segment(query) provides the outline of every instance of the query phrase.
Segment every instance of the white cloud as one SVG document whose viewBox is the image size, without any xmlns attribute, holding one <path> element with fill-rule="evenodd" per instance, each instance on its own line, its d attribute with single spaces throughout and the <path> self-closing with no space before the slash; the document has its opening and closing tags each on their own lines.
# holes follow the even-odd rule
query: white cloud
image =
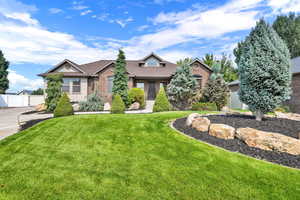
<svg viewBox="0 0 300 200">
<path fill-rule="evenodd" d="M 16 71 L 10 70 L 9 71 L 8 77 L 9 81 L 9 86 L 10 90 L 16 91 L 19 90 L 26 89 L 31 90 L 35 90 L 43 87 L 43 81 L 41 78 L 35 79 L 29 79 L 22 75 L 17 73 Z"/>
<path fill-rule="evenodd" d="M 56 8 L 50 8 L 49 11 L 51 14 L 56 14 L 61 13 L 64 11 L 62 9 Z"/>
<path fill-rule="evenodd" d="M 268 5 L 273 9 L 275 13 L 284 13 L 295 12 L 299 12 L 300 10 L 300 0 L 268 0 Z"/>
<path fill-rule="evenodd" d="M 149 29 L 149 25 L 143 25 L 141 26 L 140 26 L 136 29 L 139 31 L 143 31 L 147 29 L 148 27 Z"/>
<path fill-rule="evenodd" d="M 39 24 L 37 20 L 31 18 L 31 15 L 27 13 L 20 13 L 14 12 L 16 13 L 4 13 L 4 16 L 8 18 L 21 21 L 29 25 L 37 25 Z"/>
<path fill-rule="evenodd" d="M 161 5 L 166 3 L 175 2 L 183 2 L 186 0 L 153 0 L 153 3 L 157 4 L 161 4 Z"/>
<path fill-rule="evenodd" d="M 112 20 L 109 22 L 113 23 L 114 22 L 118 24 L 123 28 L 128 24 L 128 23 L 133 21 L 133 19 L 134 18 L 130 17 L 126 19 L 122 19 Z"/>
<path fill-rule="evenodd" d="M 93 12 L 91 11 L 93 10 L 86 10 L 80 13 L 81 17 L 82 16 L 86 15 Z"/>
<path fill-rule="evenodd" d="M 80 5 L 74 5 L 72 8 L 72 9 L 77 10 L 83 10 L 89 8 L 88 6 Z"/>
</svg>

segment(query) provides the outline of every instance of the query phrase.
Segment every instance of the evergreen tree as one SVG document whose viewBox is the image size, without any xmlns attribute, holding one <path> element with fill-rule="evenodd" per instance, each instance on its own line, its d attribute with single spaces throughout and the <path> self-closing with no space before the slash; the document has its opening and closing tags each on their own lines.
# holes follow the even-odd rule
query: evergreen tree
<svg viewBox="0 0 300 200">
<path fill-rule="evenodd" d="M 47 94 L 45 102 L 47 109 L 47 111 L 52 112 L 54 111 L 60 98 L 62 93 L 61 89 L 62 85 L 62 74 L 56 74 L 52 75 L 48 75 L 46 78 L 47 83 L 46 94 Z"/>
<path fill-rule="evenodd" d="M 170 100 L 170 101 L 174 107 L 181 110 L 188 109 L 190 106 L 192 102 L 193 98 L 196 94 L 197 90 L 197 82 L 193 76 L 190 66 L 188 63 L 184 63 L 183 65 L 178 67 L 167 88 L 167 93 Z"/>
<path fill-rule="evenodd" d="M 220 110 L 227 104 L 229 96 L 229 89 L 226 83 L 222 77 L 221 75 L 215 74 L 215 76 L 212 74 L 211 78 L 210 78 L 205 87 L 200 101 L 205 102 L 215 103 L 217 107 L 218 110 Z"/>
<path fill-rule="evenodd" d="M 255 113 L 257 120 L 261 120 L 264 113 L 272 111 L 284 101 L 289 99 L 291 91 L 290 85 L 291 81 L 290 64 L 290 56 L 289 51 L 285 43 L 278 35 L 271 26 L 269 26 L 262 18 L 256 25 L 244 42 L 240 43 L 239 50 L 235 50 L 235 52 L 239 52 L 238 67 L 240 79 L 240 88 L 239 92 L 240 100 L 249 106 L 250 110 Z"/>
<path fill-rule="evenodd" d="M 204 58 L 202 58 L 203 63 L 204 63 L 210 67 L 212 67 L 214 62 L 216 61 L 216 60 L 213 54 L 205 54 Z"/>
<path fill-rule="evenodd" d="M 277 16 L 277 17 L 273 24 L 273 27 L 280 37 L 284 40 L 287 45 L 291 55 L 291 58 L 294 58 L 300 56 L 300 15 L 297 16 L 293 13 L 291 13 L 287 16 Z"/>
<path fill-rule="evenodd" d="M 121 97 L 126 106 L 129 106 L 130 102 L 128 96 L 128 79 L 126 67 L 126 62 L 124 53 L 120 48 L 114 71 L 113 86 L 112 91 L 114 95 L 119 94 Z"/>
<path fill-rule="evenodd" d="M 53 114 L 54 114 L 54 117 L 60 117 L 72 115 L 74 114 L 73 108 L 71 102 L 70 104 L 70 100 L 67 94 L 65 93 L 63 93 L 61 97 L 60 97 L 56 107 Z"/>
<path fill-rule="evenodd" d="M 8 72 L 9 62 L 7 61 L 6 60 L 1 50 L 0 51 L 0 94 L 4 94 L 5 92 L 9 87 Z"/>
<path fill-rule="evenodd" d="M 38 88 L 38 89 L 33 91 L 31 95 L 43 95 L 44 94 L 44 90 L 40 88 Z"/>
<path fill-rule="evenodd" d="M 166 95 L 165 91 L 163 87 L 161 87 L 157 96 L 155 100 L 155 102 L 153 108 L 153 112 L 158 112 L 169 111 L 171 110 L 171 106 Z"/>
<path fill-rule="evenodd" d="M 175 63 L 179 66 L 182 66 L 186 64 L 189 65 L 193 62 L 193 59 L 191 58 L 186 58 L 182 60 L 183 59 L 181 59 Z"/>
</svg>

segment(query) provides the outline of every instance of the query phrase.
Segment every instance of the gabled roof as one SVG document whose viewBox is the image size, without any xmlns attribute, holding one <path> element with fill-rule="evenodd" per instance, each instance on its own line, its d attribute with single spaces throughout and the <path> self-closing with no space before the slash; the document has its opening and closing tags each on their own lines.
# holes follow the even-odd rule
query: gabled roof
<svg viewBox="0 0 300 200">
<path fill-rule="evenodd" d="M 145 62 L 148 58 L 153 57 L 154 57 L 160 61 L 160 62 L 164 62 L 164 60 L 153 52 L 150 53 L 150 54 L 146 56 L 142 59 L 141 58 L 141 62 Z"/>
<path fill-rule="evenodd" d="M 83 73 L 85 73 L 79 66 L 78 64 L 74 63 L 74 62 L 67 59 L 64 60 L 56 65 L 45 73 L 48 73 L 53 72 L 55 70 L 63 65 L 63 64 L 68 63 L 73 67 L 79 71 Z"/>
<path fill-rule="evenodd" d="M 192 66 L 195 62 L 199 62 L 201 64 L 210 71 L 212 72 L 212 69 L 206 64 L 201 60 L 199 58 L 195 58 L 191 64 Z"/>
</svg>

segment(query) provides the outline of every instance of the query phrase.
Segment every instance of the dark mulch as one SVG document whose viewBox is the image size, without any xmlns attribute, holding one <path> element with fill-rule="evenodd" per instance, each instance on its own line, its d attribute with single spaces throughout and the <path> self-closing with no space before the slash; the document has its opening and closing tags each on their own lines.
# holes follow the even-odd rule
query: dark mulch
<svg viewBox="0 0 300 200">
<path fill-rule="evenodd" d="M 48 119 L 49 119 L 51 118 L 47 118 L 43 119 L 37 119 L 28 121 L 21 125 L 19 130 L 21 131 L 29 128 L 33 126 L 38 123 Z"/>
<path fill-rule="evenodd" d="M 185 126 L 186 118 L 182 118 L 176 120 L 173 125 L 176 129 L 198 140 L 204 141 L 211 144 L 218 146 L 233 152 L 238 152 L 259 159 L 283 165 L 300 169 L 300 156 L 291 155 L 291 154 L 273 151 L 269 151 L 258 149 L 259 148 L 250 147 L 242 141 L 238 139 L 226 140 L 217 138 L 208 134 L 208 132 L 200 132 L 193 128 Z M 237 118 L 237 116 L 227 117 L 214 115 L 215 116 L 209 116 L 209 119 L 214 123 L 222 123 L 234 126 L 235 127 L 251 127 L 264 130 L 255 126 L 250 126 L 256 123 L 251 123 L 248 117 L 242 118 Z M 270 131 L 279 132 L 278 130 L 273 130 L 271 127 L 267 129 L 266 121 L 262 122 L 262 124 L 265 124 L 261 127 L 266 131 Z M 273 120 L 270 120 L 270 127 L 273 123 Z M 243 126 L 242 122 L 244 118 L 244 124 Z M 235 119 L 235 122 L 230 121 Z"/>
</svg>

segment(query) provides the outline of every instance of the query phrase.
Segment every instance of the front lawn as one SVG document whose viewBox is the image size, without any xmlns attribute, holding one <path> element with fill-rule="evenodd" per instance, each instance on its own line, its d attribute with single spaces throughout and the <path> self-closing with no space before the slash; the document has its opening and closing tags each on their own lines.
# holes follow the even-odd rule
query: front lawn
<svg viewBox="0 0 300 200">
<path fill-rule="evenodd" d="M 259 199 L 300 199 L 300 171 L 260 161 L 234 153 L 229 152 L 186 137 L 169 128 L 167 121 L 173 119 L 186 116 L 188 112 L 162 113 L 138 115 L 85 115 L 51 119 L 0 142 L 0 199 L 115 199 L 135 199 L 139 200 L 154 199 Z"/>
</svg>

